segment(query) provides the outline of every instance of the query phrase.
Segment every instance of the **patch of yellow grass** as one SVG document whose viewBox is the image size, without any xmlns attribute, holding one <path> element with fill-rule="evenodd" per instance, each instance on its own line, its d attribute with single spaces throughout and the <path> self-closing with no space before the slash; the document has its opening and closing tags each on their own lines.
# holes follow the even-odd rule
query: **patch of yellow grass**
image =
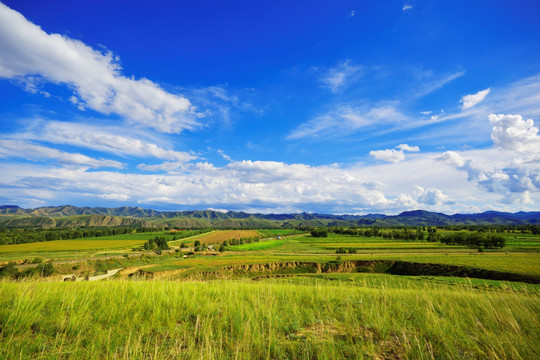
<svg viewBox="0 0 540 360">
<path fill-rule="evenodd" d="M 253 230 L 224 230 L 222 231 L 218 231 L 212 232 L 206 235 L 201 236 L 197 238 L 202 244 L 215 244 L 234 239 L 247 238 L 258 237 L 262 237 L 257 231 Z"/>
</svg>

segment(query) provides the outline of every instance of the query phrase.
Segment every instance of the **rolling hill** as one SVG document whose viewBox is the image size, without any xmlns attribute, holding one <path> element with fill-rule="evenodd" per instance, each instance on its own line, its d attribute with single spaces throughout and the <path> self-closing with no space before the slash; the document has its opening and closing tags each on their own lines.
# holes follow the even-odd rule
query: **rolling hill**
<svg viewBox="0 0 540 360">
<path fill-rule="evenodd" d="M 15 205 L 2 205 L 0 209 L 0 226 L 15 227 L 21 226 L 30 227 L 71 227 L 94 226 L 129 226 L 197 228 L 207 227 L 224 228 L 264 228 L 281 227 L 286 228 L 336 226 L 438 226 L 461 225 L 513 225 L 540 224 L 540 212 L 522 212 L 512 213 L 491 211 L 474 214 L 458 214 L 450 215 L 422 210 L 407 211 L 397 215 L 372 214 L 364 215 L 335 215 L 311 213 L 281 214 L 253 214 L 242 212 L 221 212 L 209 210 L 181 211 L 160 211 L 135 207 L 106 208 L 102 207 L 77 207 L 69 205 L 44 207 L 25 209 Z"/>
</svg>

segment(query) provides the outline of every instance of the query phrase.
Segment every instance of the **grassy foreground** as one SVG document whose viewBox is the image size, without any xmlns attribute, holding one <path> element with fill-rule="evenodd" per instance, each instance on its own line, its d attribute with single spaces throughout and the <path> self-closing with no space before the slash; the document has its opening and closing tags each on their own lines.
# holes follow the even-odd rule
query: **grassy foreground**
<svg viewBox="0 0 540 360">
<path fill-rule="evenodd" d="M 377 274 L 357 274 L 370 280 L 352 284 L 337 279 L 313 279 L 295 283 L 286 279 L 196 282 L 146 281 L 110 281 L 97 283 L 21 282 L 0 282 L 0 359 L 276 359 L 500 359 L 534 359 L 540 356 L 539 330 L 540 298 L 537 292 L 529 292 L 526 287 L 479 288 L 468 284 L 448 284 L 416 282 Z"/>
</svg>

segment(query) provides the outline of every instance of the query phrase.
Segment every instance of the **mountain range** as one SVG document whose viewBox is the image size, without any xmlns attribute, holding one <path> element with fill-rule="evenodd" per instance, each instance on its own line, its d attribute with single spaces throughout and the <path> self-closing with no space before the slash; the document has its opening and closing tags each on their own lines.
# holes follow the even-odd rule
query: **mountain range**
<svg viewBox="0 0 540 360">
<path fill-rule="evenodd" d="M 52 227 L 107 226 L 131 226 L 197 228 L 205 227 L 224 228 L 276 228 L 340 226 L 438 226 L 461 225 L 515 225 L 540 224 L 540 212 L 518 212 L 514 213 L 491 211 L 474 214 L 458 214 L 450 215 L 422 210 L 407 211 L 396 215 L 373 214 L 361 215 L 335 215 L 311 213 L 276 214 L 254 214 L 230 211 L 224 212 L 209 210 L 181 211 L 160 211 L 135 207 L 121 207 L 115 208 L 97 207 L 53 206 L 24 209 L 16 205 L 2 205 L 0 209 L 0 226 L 15 227 L 19 226 Z"/>
</svg>

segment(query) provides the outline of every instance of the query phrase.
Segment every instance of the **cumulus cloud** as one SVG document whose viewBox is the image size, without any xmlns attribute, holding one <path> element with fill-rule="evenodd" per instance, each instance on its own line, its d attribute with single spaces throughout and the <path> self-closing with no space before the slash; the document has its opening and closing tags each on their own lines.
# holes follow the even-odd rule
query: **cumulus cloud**
<svg viewBox="0 0 540 360">
<path fill-rule="evenodd" d="M 414 193 L 417 199 L 418 203 L 426 205 L 440 205 L 447 201 L 449 197 L 442 192 L 441 190 L 434 188 L 427 189 L 427 190 L 420 186 L 415 186 L 416 189 Z"/>
<path fill-rule="evenodd" d="M 127 155 L 141 157 L 154 157 L 160 159 L 185 163 L 197 158 L 198 157 L 190 153 L 166 149 L 154 143 L 141 140 L 137 137 L 117 134 L 125 134 L 126 130 L 121 128 L 89 125 L 85 124 L 54 121 L 44 123 L 38 122 L 32 125 L 34 130 L 12 135 L 11 137 L 37 140 L 64 145 L 69 145 L 106 152 L 116 155 Z"/>
<path fill-rule="evenodd" d="M 86 166 L 92 168 L 96 168 L 109 167 L 122 169 L 125 165 L 117 161 L 102 159 L 95 159 L 79 153 L 69 153 L 29 142 L 21 140 L 12 140 L 0 139 L 0 157 L 15 158 L 24 158 L 32 160 L 38 160 L 49 159 L 56 160 L 59 164 L 67 165 Z"/>
<path fill-rule="evenodd" d="M 339 64 L 335 67 L 328 70 L 320 79 L 320 81 L 323 85 L 325 87 L 336 93 L 342 89 L 346 87 L 352 82 L 358 80 L 361 74 L 362 66 L 358 65 L 354 65 L 350 60 L 345 60 Z"/>
<path fill-rule="evenodd" d="M 516 151 L 531 154 L 540 154 L 540 136 L 538 133 L 539 129 L 534 125 L 534 121 L 531 119 L 524 120 L 521 115 L 489 114 L 489 121 L 493 127 L 491 136 L 494 143 L 504 149 Z"/>
<path fill-rule="evenodd" d="M 28 163 L 1 163 L 5 174 L 0 180 L 0 186 L 5 190 L 0 196 L 4 203 L 16 201 L 20 204 L 61 203 L 67 201 L 85 204 L 95 198 L 106 199 L 125 205 L 121 197 L 128 197 L 129 204 L 142 204 L 147 207 L 192 208 L 211 207 L 255 211 L 271 211 L 277 209 L 292 211 L 313 211 L 330 213 L 379 212 L 391 213 L 420 208 L 441 211 L 458 211 L 462 209 L 474 209 L 480 211 L 496 204 L 508 204 L 510 210 L 515 202 L 526 200 L 525 191 L 529 192 L 528 198 L 533 202 L 538 201 L 538 189 L 540 185 L 540 173 L 531 171 L 509 173 L 510 166 L 504 166 L 510 157 L 502 157 L 494 150 L 484 150 L 481 157 L 468 151 L 444 156 L 451 162 L 477 170 L 472 181 L 465 181 L 461 170 L 453 172 L 454 165 L 449 168 L 431 154 L 419 154 L 405 162 L 397 163 L 359 164 L 344 168 L 337 165 L 315 166 L 269 161 L 234 161 L 222 167 L 217 167 L 207 162 L 192 162 L 185 164 L 166 162 L 149 169 L 155 173 L 128 173 L 113 171 L 86 171 L 81 167 L 55 167 L 46 162 Z M 476 164 L 492 158 L 497 159 L 493 168 L 484 169 Z M 488 183 L 489 177 L 500 180 Z M 510 185 L 516 191 L 524 192 L 509 192 Z M 157 166 L 161 166 L 162 173 L 158 173 Z M 407 193 L 403 193 L 403 189 L 412 189 Z"/>
<path fill-rule="evenodd" d="M 405 144 L 401 144 L 396 147 L 403 151 L 414 152 L 419 152 L 420 150 L 418 146 L 412 146 Z"/>
<path fill-rule="evenodd" d="M 406 120 L 407 116 L 397 110 L 393 104 L 387 104 L 370 108 L 355 107 L 348 105 L 341 105 L 300 125 L 288 135 L 287 139 L 291 140 L 303 138 L 322 139 L 349 136 L 356 132 L 370 127 L 376 125 L 396 123 Z"/>
<path fill-rule="evenodd" d="M 461 108 L 464 110 L 469 109 L 473 107 L 484 100 L 491 90 L 490 88 L 480 91 L 475 94 L 471 94 L 469 95 L 463 96 L 460 102 L 462 104 Z"/>
<path fill-rule="evenodd" d="M 356 10 L 352 10 L 348 12 L 346 18 L 349 19 L 355 16 L 356 16 L 357 12 Z"/>
<path fill-rule="evenodd" d="M 2 185 L 17 183 L 17 187 L 11 186 L 9 191 L 12 196 L 26 197 L 32 190 L 39 188 L 45 191 L 72 197 L 91 196 L 121 201 L 128 196 L 130 200 L 146 204 L 164 203 L 216 207 L 250 208 L 263 206 L 271 208 L 284 207 L 305 208 L 314 204 L 319 208 L 335 209 L 335 207 L 348 208 L 352 207 L 383 208 L 400 205 L 398 199 L 389 197 L 371 181 L 367 181 L 358 172 L 330 166 L 312 166 L 301 164 L 287 164 L 279 162 L 255 161 L 237 161 L 220 168 L 213 167 L 209 164 L 194 164 L 187 167 L 181 172 L 162 174 L 126 174 L 104 171 L 84 172 L 50 168 L 37 172 L 31 168 L 19 168 L 16 174 L 12 174 L 7 178 L 0 179 Z"/>
<path fill-rule="evenodd" d="M 503 203 L 517 203 L 528 198 L 530 192 L 536 192 L 540 191 L 540 163 L 531 164 L 520 162 L 518 158 L 502 165 L 485 164 L 481 165 L 479 162 L 452 151 L 448 151 L 436 157 L 436 160 L 456 168 L 458 170 L 466 172 L 468 180 L 475 183 L 487 192 L 498 194 L 502 196 Z M 496 159 L 498 154 L 494 151 L 491 151 L 491 158 Z"/>
<path fill-rule="evenodd" d="M 397 146 L 397 149 L 390 149 L 371 151 L 370 150 L 369 155 L 374 157 L 377 159 L 385 161 L 390 162 L 396 163 L 404 160 L 405 156 L 404 151 L 412 152 L 416 152 L 420 151 L 419 146 L 412 146 L 405 144 L 401 144 Z"/>
<path fill-rule="evenodd" d="M 387 149 L 383 150 L 369 151 L 369 155 L 374 157 L 377 159 L 389 162 L 394 162 L 394 163 L 402 161 L 405 159 L 405 155 L 403 151 L 394 149 Z"/>
<path fill-rule="evenodd" d="M 402 12 L 403 11 L 411 10 L 413 7 L 412 5 L 408 4 L 404 4 L 402 8 Z"/>
<path fill-rule="evenodd" d="M 38 26 L 30 22 L 19 13 L 0 3 L 0 77 L 15 80 L 25 84 L 26 89 L 36 89 L 41 81 L 67 85 L 74 92 L 70 99 L 79 109 L 89 108 L 104 114 L 117 114 L 125 118 L 128 123 L 168 133 L 178 133 L 185 129 L 192 129 L 198 126 L 196 110 L 187 98 L 167 92 L 155 83 L 147 79 L 136 79 L 122 75 L 122 69 L 117 58 L 110 52 L 98 51 L 80 41 L 58 34 L 48 34 Z"/>
</svg>

